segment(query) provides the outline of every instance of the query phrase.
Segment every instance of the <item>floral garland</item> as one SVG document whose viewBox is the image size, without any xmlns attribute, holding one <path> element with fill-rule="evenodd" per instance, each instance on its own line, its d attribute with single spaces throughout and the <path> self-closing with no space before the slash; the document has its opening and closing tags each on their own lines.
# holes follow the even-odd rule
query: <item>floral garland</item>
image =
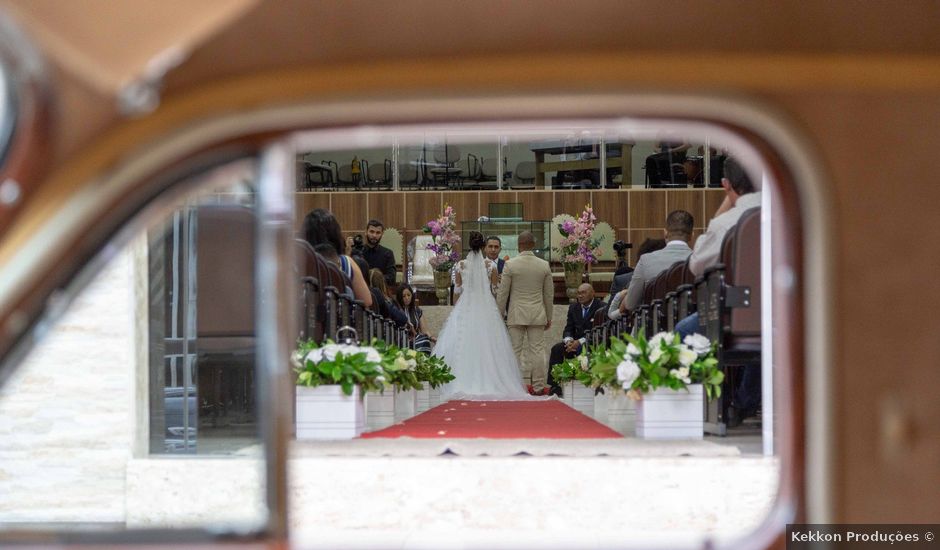
<svg viewBox="0 0 940 550">
<path fill-rule="evenodd" d="M 597 262 L 598 247 L 601 241 L 592 237 L 595 227 L 596 218 L 590 204 L 587 204 L 579 219 L 573 220 L 567 220 L 557 226 L 563 238 L 554 250 L 566 269 L 575 269 L 580 266 Z"/>
<path fill-rule="evenodd" d="M 434 220 L 429 221 L 424 228 L 424 233 L 430 233 L 432 237 L 432 243 L 427 244 L 426 249 L 434 253 L 430 260 L 430 264 L 435 271 L 448 273 L 459 259 L 460 255 L 455 249 L 456 245 L 460 243 L 461 239 L 456 230 L 456 216 L 453 207 L 446 205 L 442 216 Z"/>
</svg>

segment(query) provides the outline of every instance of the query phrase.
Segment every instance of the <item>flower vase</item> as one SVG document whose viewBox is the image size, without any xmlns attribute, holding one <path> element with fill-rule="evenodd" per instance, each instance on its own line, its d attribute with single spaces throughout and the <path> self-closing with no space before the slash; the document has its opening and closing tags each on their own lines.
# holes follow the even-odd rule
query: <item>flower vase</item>
<svg viewBox="0 0 940 550">
<path fill-rule="evenodd" d="M 402 390 L 396 385 L 394 395 L 394 419 L 395 423 L 401 422 L 415 416 L 417 405 L 417 395 L 415 389 Z"/>
<path fill-rule="evenodd" d="M 612 429 L 626 436 L 634 435 L 635 431 L 636 417 L 636 402 L 628 397 L 623 391 L 607 389 L 608 398 L 607 401 L 607 420 L 606 425 Z"/>
<path fill-rule="evenodd" d="M 345 395 L 340 385 L 325 385 L 316 387 L 296 386 L 296 439 L 301 440 L 350 439 L 360 436 L 365 425 L 364 403 L 358 386 L 354 386 L 352 395 Z"/>
<path fill-rule="evenodd" d="M 427 382 L 424 381 L 422 390 L 416 390 L 416 414 L 420 414 L 430 409 L 430 388 Z"/>
<path fill-rule="evenodd" d="M 643 395 L 642 400 L 637 403 L 636 418 L 636 436 L 645 439 L 702 439 L 704 427 L 704 396 L 702 384 L 690 384 L 685 391 L 666 388 L 660 388 Z"/>
<path fill-rule="evenodd" d="M 579 412 L 593 418 L 595 411 L 594 400 L 595 402 L 595 390 L 577 381 L 572 381 L 563 386 L 563 400 L 565 403 Z"/>
<path fill-rule="evenodd" d="M 383 393 L 376 391 L 370 391 L 365 394 L 365 422 L 367 431 L 374 431 L 386 428 L 394 424 L 394 391 L 391 389 Z"/>
<path fill-rule="evenodd" d="M 577 289 L 582 284 L 584 269 L 584 264 L 565 264 L 564 269 L 566 292 L 569 302 L 575 302 L 577 298 Z"/>
<path fill-rule="evenodd" d="M 436 296 L 440 305 L 447 305 L 450 292 L 451 276 L 449 271 L 434 271 L 433 273 Z"/>
</svg>

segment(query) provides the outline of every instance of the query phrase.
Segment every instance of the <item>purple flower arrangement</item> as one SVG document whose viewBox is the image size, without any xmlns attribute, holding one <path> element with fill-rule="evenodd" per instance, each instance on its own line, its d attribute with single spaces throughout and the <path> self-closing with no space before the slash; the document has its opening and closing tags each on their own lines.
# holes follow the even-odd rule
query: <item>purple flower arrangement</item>
<svg viewBox="0 0 940 550">
<path fill-rule="evenodd" d="M 554 250 L 559 256 L 560 261 L 564 264 L 565 268 L 574 268 L 597 262 L 598 247 L 600 240 L 592 237 L 595 226 L 596 218 L 593 213 L 591 206 L 587 204 L 579 219 L 573 220 L 567 220 L 558 227 L 563 238 Z"/>
<path fill-rule="evenodd" d="M 456 217 L 454 209 L 450 206 L 446 205 L 442 216 L 434 220 L 429 221 L 424 228 L 424 233 L 430 233 L 433 241 L 425 247 L 434 254 L 429 261 L 433 269 L 440 272 L 449 272 L 461 256 L 454 248 L 462 241 L 456 230 Z"/>
</svg>

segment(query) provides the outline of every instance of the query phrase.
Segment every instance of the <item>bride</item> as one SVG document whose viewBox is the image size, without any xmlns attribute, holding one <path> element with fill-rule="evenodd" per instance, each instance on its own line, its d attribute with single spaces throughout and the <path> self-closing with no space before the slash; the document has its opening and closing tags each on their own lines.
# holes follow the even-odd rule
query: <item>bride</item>
<svg viewBox="0 0 940 550">
<path fill-rule="evenodd" d="M 520 371 L 503 318 L 499 312 L 490 287 L 496 277 L 496 265 L 480 253 L 486 241 L 481 233 L 474 231 L 469 234 L 469 245 L 471 250 L 466 259 L 459 262 L 457 269 L 457 285 L 462 287 L 462 295 L 441 329 L 433 354 L 442 358 L 450 366 L 455 377 L 454 381 L 442 387 L 442 398 L 451 399 L 496 400 L 530 400 L 534 398 L 528 394 L 522 382 Z"/>
</svg>

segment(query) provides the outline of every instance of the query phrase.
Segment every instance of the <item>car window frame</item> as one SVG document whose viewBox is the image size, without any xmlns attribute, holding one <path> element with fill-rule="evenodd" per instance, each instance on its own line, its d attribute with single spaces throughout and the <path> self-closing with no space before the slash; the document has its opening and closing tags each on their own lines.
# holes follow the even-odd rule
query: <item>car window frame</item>
<svg viewBox="0 0 940 550">
<path fill-rule="evenodd" d="M 514 122 L 537 119 L 563 120 L 560 114 L 610 120 L 626 117 L 683 124 L 703 124 L 722 129 L 748 142 L 753 153 L 779 183 L 781 214 L 794 224 L 783 238 L 788 251 L 786 284 L 774 284 L 775 312 L 787 328 L 775 344 L 783 355 L 782 384 L 792 407 L 791 423 L 781 426 L 787 442 L 781 450 L 781 485 L 774 508 L 752 540 L 766 545 L 781 536 L 780 521 L 804 517 L 822 517 L 827 509 L 828 446 L 826 442 L 828 373 L 825 360 L 830 351 L 819 336 L 827 325 L 829 305 L 825 299 L 809 307 L 803 302 L 804 288 L 826 288 L 829 219 L 823 213 L 828 200 L 821 182 L 824 172 L 805 139 L 786 118 L 768 106 L 747 100 L 716 95 L 622 94 L 594 95 L 425 98 L 406 100 L 304 104 L 266 108 L 209 119 L 163 136 L 176 145 L 142 158 L 130 158 L 101 176 L 113 192 L 100 200 L 124 206 L 108 215 L 110 232 L 101 231 L 74 255 L 59 279 L 23 292 L 30 300 L 16 302 L 25 306 L 4 312 L 0 324 L 17 337 L 10 340 L 20 353 L 30 342 L 23 339 L 29 329 L 62 304 L 62 281 L 72 279 L 106 248 L 118 231 L 169 191 L 184 192 L 173 188 L 172 178 L 158 177 L 154 172 L 172 159 L 187 159 L 197 165 L 208 157 L 230 152 L 235 142 L 242 153 L 258 155 L 262 160 L 262 178 L 277 178 L 293 192 L 293 155 L 304 138 L 296 131 L 355 135 L 372 124 L 393 127 L 397 123 L 441 124 L 448 120 L 496 120 Z M 288 400 L 280 400 L 282 407 L 268 409 L 265 429 L 268 476 L 268 502 L 272 514 L 264 533 L 250 535 L 279 541 L 287 537 L 286 475 Z M 272 261 L 282 261 L 290 251 L 276 241 L 292 231 L 293 210 L 287 211 L 283 201 L 268 202 L 273 224 L 259 237 L 273 242 Z M 274 365 L 292 343 L 272 337 L 263 354 Z M 265 387 L 289 392 L 287 377 L 269 373 Z M 285 269 L 264 275 L 264 281 L 284 281 Z M 805 424 L 806 409 L 820 422 L 818 429 Z M 6 370 L 12 355 L 5 354 L 0 369 Z M 87 228 L 88 217 L 71 222 Z M 807 495 L 806 489 L 817 485 L 819 494 Z"/>
</svg>

